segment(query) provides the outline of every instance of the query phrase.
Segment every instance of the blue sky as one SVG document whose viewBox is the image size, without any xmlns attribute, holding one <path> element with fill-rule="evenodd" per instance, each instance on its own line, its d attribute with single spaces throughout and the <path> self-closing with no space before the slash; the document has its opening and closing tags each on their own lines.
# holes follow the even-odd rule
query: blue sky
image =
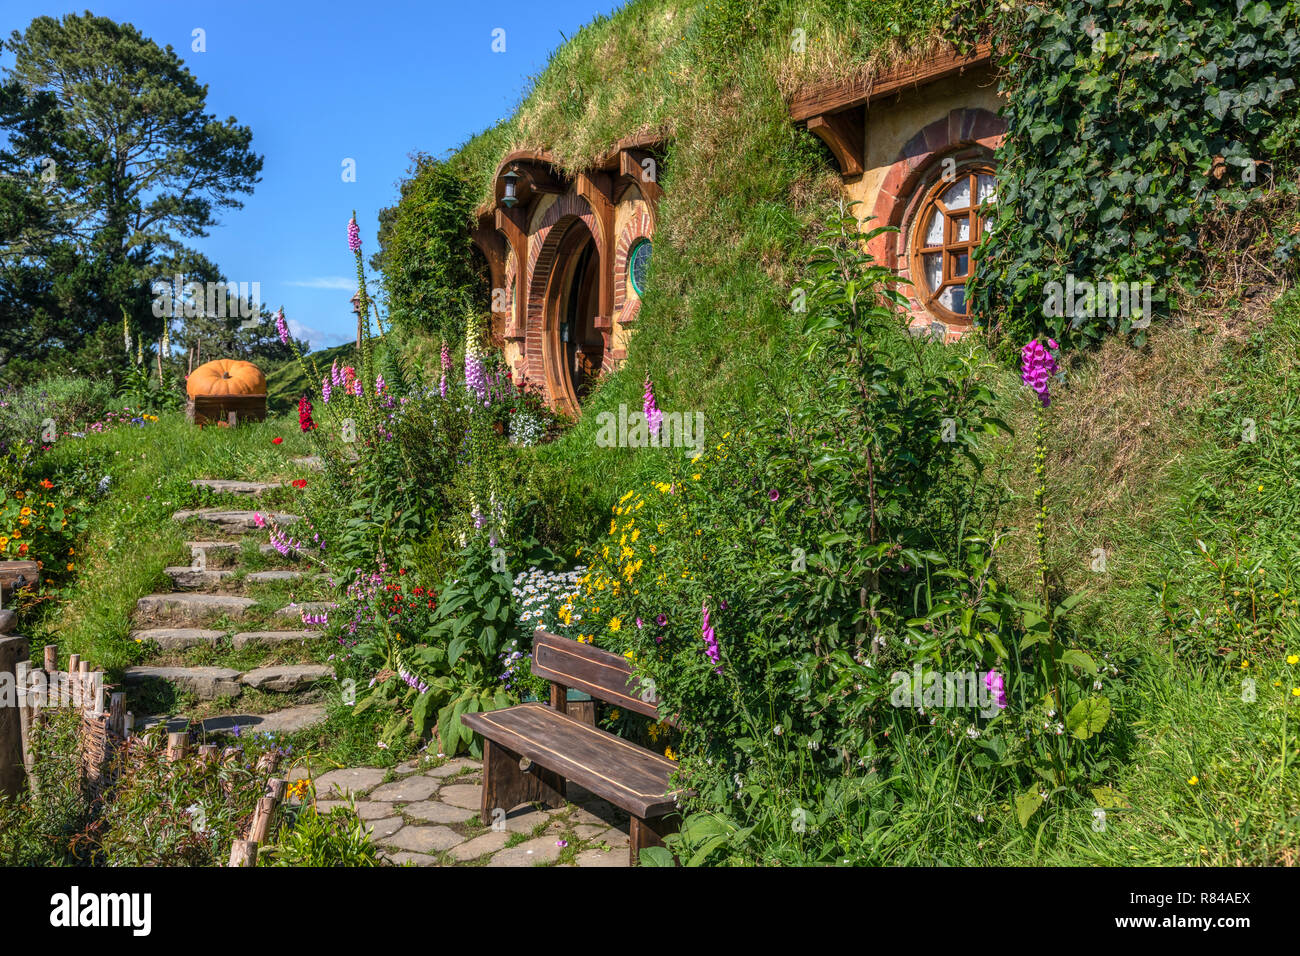
<svg viewBox="0 0 1300 956">
<path fill-rule="evenodd" d="M 613 0 L 549 0 L 544 4 L 374 0 L 364 3 L 329 0 L 116 0 L 112 2 L 4 0 L 3 33 L 25 28 L 33 17 L 85 11 L 132 23 L 162 47 L 170 44 L 198 79 L 208 86 L 208 111 L 223 119 L 231 115 L 253 130 L 253 149 L 265 157 L 261 181 L 240 211 L 227 211 L 208 237 L 191 243 L 218 264 L 231 281 L 261 282 L 262 301 L 273 309 L 282 304 L 297 333 L 319 348 L 350 340 L 356 333 L 349 300 L 355 288 L 355 265 L 346 245 L 346 223 L 355 207 L 367 257 L 375 248 L 378 210 L 393 203 L 413 151 L 442 155 L 512 111 L 555 47 L 600 13 L 608 14 L 622 4 Z M 492 52 L 492 30 L 505 29 L 505 53 Z M 356 182 L 342 181 L 344 159 L 356 160 Z M 194 29 L 204 29 L 206 52 L 193 52 Z"/>
</svg>

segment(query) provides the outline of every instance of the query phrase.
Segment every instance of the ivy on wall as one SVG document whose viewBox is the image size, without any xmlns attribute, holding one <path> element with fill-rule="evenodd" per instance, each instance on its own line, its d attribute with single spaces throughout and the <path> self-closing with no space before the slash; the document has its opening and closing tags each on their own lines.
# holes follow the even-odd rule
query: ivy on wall
<svg viewBox="0 0 1300 956">
<path fill-rule="evenodd" d="M 1240 210 L 1268 189 L 1293 188 L 1296 133 L 1300 131 L 1300 37 L 1295 0 L 1058 0 L 1045 4 L 962 1 L 953 4 L 967 39 L 991 36 L 998 45 L 1009 135 L 999 154 L 999 195 L 994 228 L 979 250 L 980 276 L 971 286 L 972 305 L 998 337 L 1014 344 L 1043 329 L 1078 346 L 1112 334 L 1129 334 L 1141 345 L 1147 318 L 1156 322 L 1172 308 L 1175 288 L 1193 288 L 1204 270 L 1196 240 L 1198 223 L 1219 204 Z M 1150 312 L 1086 295 L 1089 286 L 1098 291 L 1112 283 L 1149 283 Z M 1076 292 L 1072 301 L 1060 302 L 1067 281 Z"/>
</svg>

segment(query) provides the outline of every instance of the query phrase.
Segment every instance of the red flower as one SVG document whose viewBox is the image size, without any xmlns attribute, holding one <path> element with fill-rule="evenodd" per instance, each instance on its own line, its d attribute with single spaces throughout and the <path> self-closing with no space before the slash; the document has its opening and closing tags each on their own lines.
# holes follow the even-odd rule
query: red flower
<svg viewBox="0 0 1300 956">
<path fill-rule="evenodd" d="M 312 407 L 311 403 L 306 396 L 300 397 L 299 408 L 300 429 L 305 432 L 317 428 L 317 425 L 312 418 Z"/>
<path fill-rule="evenodd" d="M 272 444 L 276 445 L 280 445 L 283 441 L 283 437 L 276 437 L 272 439 Z"/>
<path fill-rule="evenodd" d="M 304 489 L 307 485 L 307 481 L 304 479 L 297 479 L 292 482 L 292 487 L 299 489 Z"/>
</svg>

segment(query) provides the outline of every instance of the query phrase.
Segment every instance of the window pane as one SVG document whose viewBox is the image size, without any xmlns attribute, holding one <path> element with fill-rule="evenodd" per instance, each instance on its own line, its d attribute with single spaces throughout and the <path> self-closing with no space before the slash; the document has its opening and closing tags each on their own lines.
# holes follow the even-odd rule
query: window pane
<svg viewBox="0 0 1300 956">
<path fill-rule="evenodd" d="M 965 314 L 966 310 L 964 284 L 947 286 L 939 295 L 938 302 L 946 308 L 957 314 Z"/>
<path fill-rule="evenodd" d="M 963 175 L 959 180 L 946 190 L 943 196 L 943 202 L 950 209 L 965 209 L 971 205 L 970 182 L 969 176 Z"/>
<path fill-rule="evenodd" d="M 985 202 L 997 203 L 995 177 L 989 174 L 978 174 L 977 199 L 977 204 L 981 204 Z"/>
<path fill-rule="evenodd" d="M 968 275 L 969 264 L 968 263 L 968 255 L 965 251 L 958 253 L 949 253 L 950 257 L 950 275 L 954 277 L 963 277 Z"/>
<path fill-rule="evenodd" d="M 942 281 L 942 253 L 930 253 L 923 256 L 924 278 L 927 291 L 932 291 L 938 288 Z"/>
<path fill-rule="evenodd" d="M 931 215 L 929 225 L 925 234 L 924 246 L 929 247 L 936 247 L 943 245 L 943 225 L 944 219 L 942 213 L 936 208 Z"/>
<path fill-rule="evenodd" d="M 953 219 L 953 242 L 965 242 L 970 240 L 970 220 L 969 216 L 963 216 Z"/>
</svg>

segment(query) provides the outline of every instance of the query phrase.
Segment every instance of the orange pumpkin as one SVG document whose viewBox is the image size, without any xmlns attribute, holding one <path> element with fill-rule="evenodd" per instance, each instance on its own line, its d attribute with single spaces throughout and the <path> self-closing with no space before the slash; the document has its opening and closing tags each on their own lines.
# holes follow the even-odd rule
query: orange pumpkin
<svg viewBox="0 0 1300 956">
<path fill-rule="evenodd" d="M 264 374 L 253 364 L 242 360 L 221 359 L 206 363 L 193 371 L 188 377 L 187 392 L 190 397 L 229 395 L 266 395 L 266 382 Z"/>
</svg>

